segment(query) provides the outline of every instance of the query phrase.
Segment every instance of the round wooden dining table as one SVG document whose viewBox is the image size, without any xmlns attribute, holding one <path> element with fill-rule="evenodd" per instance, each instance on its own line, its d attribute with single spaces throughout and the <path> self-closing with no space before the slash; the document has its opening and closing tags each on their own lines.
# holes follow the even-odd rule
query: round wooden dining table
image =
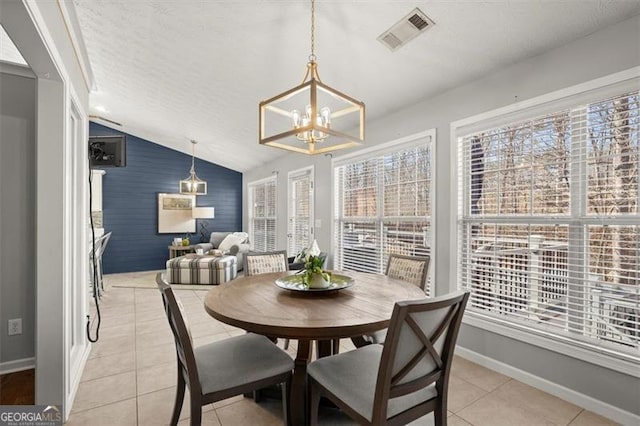
<svg viewBox="0 0 640 426">
<path fill-rule="evenodd" d="M 205 297 L 205 309 L 211 316 L 222 322 L 256 333 L 278 338 L 298 339 L 290 403 L 291 413 L 290 420 L 293 425 L 307 424 L 306 407 L 306 372 L 311 354 L 311 342 L 315 340 L 325 344 L 335 339 L 357 337 L 388 327 L 395 302 L 425 298 L 424 292 L 415 285 L 379 274 L 345 271 L 336 273 L 353 278 L 354 283 L 351 287 L 329 292 L 309 292 L 286 290 L 275 285 L 277 279 L 296 272 L 282 272 L 241 277 L 213 288 Z M 320 349 L 320 355 L 327 355 L 326 349 Z"/>
</svg>

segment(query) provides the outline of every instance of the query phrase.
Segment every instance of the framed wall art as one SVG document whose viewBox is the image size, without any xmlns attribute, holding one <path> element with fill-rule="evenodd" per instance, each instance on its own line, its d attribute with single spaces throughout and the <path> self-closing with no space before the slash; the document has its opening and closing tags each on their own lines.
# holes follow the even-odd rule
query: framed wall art
<svg viewBox="0 0 640 426">
<path fill-rule="evenodd" d="M 195 195 L 158 193 L 158 233 L 195 233 L 196 229 L 196 222 L 192 215 L 192 209 L 195 205 Z"/>
</svg>

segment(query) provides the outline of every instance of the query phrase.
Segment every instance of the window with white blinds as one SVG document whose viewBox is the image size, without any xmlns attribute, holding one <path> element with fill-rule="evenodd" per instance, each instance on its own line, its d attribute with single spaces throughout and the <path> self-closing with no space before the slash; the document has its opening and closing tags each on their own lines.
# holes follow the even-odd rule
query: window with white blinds
<svg viewBox="0 0 640 426">
<path fill-rule="evenodd" d="M 635 90 L 570 106 L 542 116 L 510 123 L 464 135 L 458 139 L 459 227 L 459 283 L 472 294 L 467 310 L 475 315 L 554 336 L 560 340 L 640 362 L 640 216 L 639 212 L 640 126 L 639 92 Z"/>
<path fill-rule="evenodd" d="M 288 201 L 289 205 L 288 210 L 288 252 L 289 256 L 294 256 L 304 248 L 308 247 L 314 238 L 313 231 L 314 233 L 313 221 L 314 203 L 313 167 L 309 167 L 301 170 L 290 172 L 288 176 Z"/>
<path fill-rule="evenodd" d="M 433 255 L 431 251 L 431 197 L 433 185 L 432 172 L 432 157 L 433 131 L 417 136 L 402 144 L 398 144 L 354 158 L 335 162 L 334 167 L 334 211 L 335 241 L 334 264 L 337 269 L 384 273 L 389 254 L 420 255 Z M 426 287 L 427 294 L 430 288 L 429 282 Z"/>
<path fill-rule="evenodd" d="M 254 251 L 271 251 L 276 250 L 276 177 L 263 180 L 248 184 L 249 194 L 249 229 L 250 239 L 253 245 Z"/>
</svg>

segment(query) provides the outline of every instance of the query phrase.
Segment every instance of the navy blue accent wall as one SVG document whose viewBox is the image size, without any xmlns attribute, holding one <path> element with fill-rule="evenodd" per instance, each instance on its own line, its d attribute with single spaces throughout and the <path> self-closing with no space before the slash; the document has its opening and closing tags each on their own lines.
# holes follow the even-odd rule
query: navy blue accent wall
<svg viewBox="0 0 640 426">
<path fill-rule="evenodd" d="M 103 168 L 107 172 L 103 177 L 103 219 L 105 232 L 113 232 L 103 257 L 103 273 L 114 273 L 164 269 L 168 254 L 168 247 L 174 238 L 184 234 L 158 234 L 158 193 L 178 193 L 178 181 L 188 177 L 191 164 L 191 156 L 126 133 L 127 166 L 120 168 L 115 167 Z M 208 194 L 196 197 L 196 206 L 211 206 L 215 208 L 215 218 L 207 221 L 209 231 L 242 231 L 242 173 L 196 158 L 195 167 L 197 176 L 208 183 Z M 91 122 L 89 130 L 90 136 L 120 135 L 125 133 Z M 196 232 L 192 235 L 191 242 L 200 242 L 198 222 Z"/>
</svg>

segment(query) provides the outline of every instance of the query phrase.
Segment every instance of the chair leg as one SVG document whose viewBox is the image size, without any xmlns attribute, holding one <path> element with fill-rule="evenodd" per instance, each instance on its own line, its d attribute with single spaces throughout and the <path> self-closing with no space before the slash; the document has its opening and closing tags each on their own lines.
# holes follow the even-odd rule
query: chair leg
<svg viewBox="0 0 640 426">
<path fill-rule="evenodd" d="M 101 255 L 98 260 L 97 267 L 98 265 L 98 279 L 100 291 L 100 297 L 104 293 L 103 276 L 102 260 Z"/>
<path fill-rule="evenodd" d="M 434 413 L 434 420 L 435 426 L 447 426 L 447 417 L 446 402 L 441 399 L 437 404 Z"/>
<path fill-rule="evenodd" d="M 321 396 L 319 388 L 315 383 L 314 379 L 309 379 L 308 384 L 310 394 L 308 399 L 309 401 L 309 405 L 308 409 L 309 415 L 309 426 L 318 426 L 318 421 L 319 405 Z"/>
<path fill-rule="evenodd" d="M 371 344 L 371 342 L 366 341 L 362 336 L 358 336 L 356 337 L 352 337 L 351 339 L 355 347 L 358 348 Z"/>
<path fill-rule="evenodd" d="M 335 355 L 339 353 L 340 345 L 340 339 L 333 339 L 332 348 L 332 354 Z"/>
<path fill-rule="evenodd" d="M 178 365 L 178 378 L 177 383 L 176 394 L 172 416 L 170 425 L 174 426 L 177 425 L 179 420 L 185 394 L 185 386 L 186 386 L 184 378 L 182 374 L 180 365 Z"/>
<path fill-rule="evenodd" d="M 289 403 L 291 394 L 291 376 L 286 382 L 282 383 L 282 395 L 283 417 L 284 421 L 283 424 L 287 426 L 292 426 L 291 422 L 290 407 Z"/>
<path fill-rule="evenodd" d="M 201 426 L 202 408 L 202 401 L 197 397 L 191 396 L 191 415 L 190 426 Z"/>
<path fill-rule="evenodd" d="M 275 344 L 277 344 L 277 339 L 278 341 L 277 337 L 271 336 L 267 336 L 269 335 L 265 336 Z"/>
<path fill-rule="evenodd" d="M 289 347 L 290 339 L 286 338 L 285 340 L 284 338 L 284 348 L 286 351 Z"/>
</svg>

